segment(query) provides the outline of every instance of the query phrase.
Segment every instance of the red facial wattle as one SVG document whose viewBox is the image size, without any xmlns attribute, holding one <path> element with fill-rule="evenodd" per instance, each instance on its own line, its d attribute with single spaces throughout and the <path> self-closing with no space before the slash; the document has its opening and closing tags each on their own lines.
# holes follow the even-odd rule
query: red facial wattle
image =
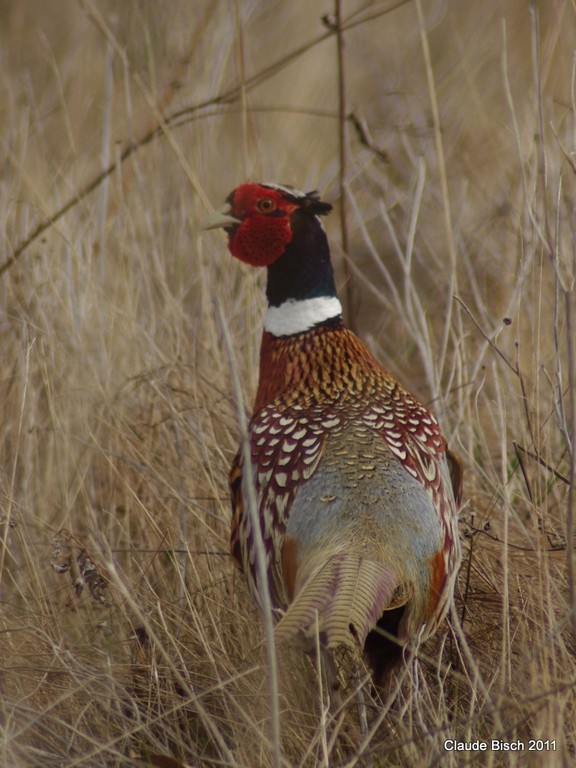
<svg viewBox="0 0 576 768">
<path fill-rule="evenodd" d="M 255 267 L 268 266 L 279 258 L 292 238 L 291 216 L 298 206 L 287 200 L 279 191 L 254 184 L 245 184 L 236 189 L 230 202 L 231 215 L 239 219 L 241 223 L 231 229 L 229 235 L 229 249 L 235 257 Z"/>
</svg>

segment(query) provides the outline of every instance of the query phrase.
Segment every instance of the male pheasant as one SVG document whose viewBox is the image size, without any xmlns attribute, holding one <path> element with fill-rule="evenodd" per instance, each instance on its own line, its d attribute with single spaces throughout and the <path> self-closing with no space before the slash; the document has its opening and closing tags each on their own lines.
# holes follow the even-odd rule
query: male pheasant
<svg viewBox="0 0 576 768">
<path fill-rule="evenodd" d="M 231 551 L 257 603 L 262 606 L 253 527 L 248 509 L 251 498 L 256 500 L 260 531 L 266 554 L 266 569 L 278 640 L 301 637 L 312 647 L 318 631 L 321 645 L 327 650 L 348 649 L 365 657 L 377 683 L 408 641 L 430 636 L 447 612 L 460 559 L 457 519 L 462 467 L 448 449 L 433 414 L 384 370 L 360 339 L 345 326 L 335 288 L 328 243 L 320 218 L 333 209 L 314 192 L 303 193 L 291 187 L 264 183 L 245 183 L 231 193 L 224 208 L 210 217 L 205 228 L 225 227 L 232 255 L 251 266 L 267 267 L 267 305 L 261 349 L 259 384 L 249 430 L 251 469 L 247 472 L 241 450 L 236 456 L 230 474 L 232 505 Z"/>
</svg>

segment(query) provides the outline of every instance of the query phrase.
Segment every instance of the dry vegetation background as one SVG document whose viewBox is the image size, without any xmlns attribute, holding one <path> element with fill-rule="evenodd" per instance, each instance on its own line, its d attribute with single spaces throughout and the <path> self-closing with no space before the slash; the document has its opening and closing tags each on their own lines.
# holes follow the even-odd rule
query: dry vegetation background
<svg viewBox="0 0 576 768">
<path fill-rule="evenodd" d="M 362 765 L 368 754 L 376 766 L 567 766 L 576 761 L 576 679 L 573 551 L 575 376 L 575 96 L 576 9 L 570 0 L 507 0 L 342 1 L 347 111 L 357 119 L 346 122 L 346 202 L 352 294 L 348 295 L 341 239 L 338 67 L 336 37 L 321 17 L 334 11 L 332 0 L 170 0 L 1 0 L 1 60 L 0 421 L 0 764 L 4 766 L 132 766 L 161 753 L 193 766 L 267 766 L 273 764 L 260 620 L 227 556 L 229 506 L 225 479 L 240 434 L 231 371 L 239 373 L 242 403 L 249 408 L 256 383 L 263 277 L 230 261 L 221 235 L 199 231 L 209 201 L 219 206 L 232 188 L 247 177 L 318 189 L 337 206 L 328 226 L 348 315 L 385 365 L 434 408 L 467 469 L 462 527 L 464 558 L 453 621 L 422 652 L 405 679 L 398 701 L 368 738 L 353 732 L 353 720 L 327 726 L 314 674 L 297 653 L 281 661 L 281 766 Z M 443 749 L 444 739 L 555 739 L 555 752 L 455 754 Z M 100 180 L 97 174 L 116 162 L 116 170 Z M 71 200 L 68 212 L 44 227 Z"/>
</svg>

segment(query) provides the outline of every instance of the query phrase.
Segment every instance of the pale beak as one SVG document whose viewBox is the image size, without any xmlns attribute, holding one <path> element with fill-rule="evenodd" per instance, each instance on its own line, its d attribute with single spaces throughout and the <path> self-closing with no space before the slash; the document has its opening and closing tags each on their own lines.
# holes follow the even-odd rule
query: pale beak
<svg viewBox="0 0 576 768">
<path fill-rule="evenodd" d="M 230 209 L 228 204 L 223 209 L 216 211 L 209 215 L 202 225 L 202 229 L 207 230 L 218 228 L 223 228 L 235 226 L 241 223 L 241 220 L 230 215 L 229 211 Z"/>
</svg>

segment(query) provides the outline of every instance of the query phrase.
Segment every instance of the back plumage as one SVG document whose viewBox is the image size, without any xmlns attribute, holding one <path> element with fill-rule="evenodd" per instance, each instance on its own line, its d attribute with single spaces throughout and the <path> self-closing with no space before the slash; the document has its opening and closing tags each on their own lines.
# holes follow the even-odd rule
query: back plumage
<svg viewBox="0 0 576 768">
<path fill-rule="evenodd" d="M 224 226 L 232 255 L 249 264 L 267 267 L 267 311 L 261 349 L 259 388 L 249 426 L 251 471 L 246 473 L 240 451 L 230 473 L 233 512 L 231 538 L 231 554 L 244 573 L 255 601 L 261 605 L 254 532 L 248 511 L 248 479 L 252 477 L 278 641 L 297 639 L 312 648 L 318 631 L 323 649 L 349 649 L 355 654 L 364 654 L 377 682 L 408 641 L 429 636 L 446 615 L 460 559 L 457 517 L 462 472 L 458 460 L 449 452 L 434 416 L 384 370 L 357 336 L 344 326 L 334 283 L 327 240 L 319 217 L 332 209 L 314 193 L 305 194 L 287 186 L 248 183 L 231 192 L 224 210 L 210 218 L 208 227 Z"/>
</svg>

